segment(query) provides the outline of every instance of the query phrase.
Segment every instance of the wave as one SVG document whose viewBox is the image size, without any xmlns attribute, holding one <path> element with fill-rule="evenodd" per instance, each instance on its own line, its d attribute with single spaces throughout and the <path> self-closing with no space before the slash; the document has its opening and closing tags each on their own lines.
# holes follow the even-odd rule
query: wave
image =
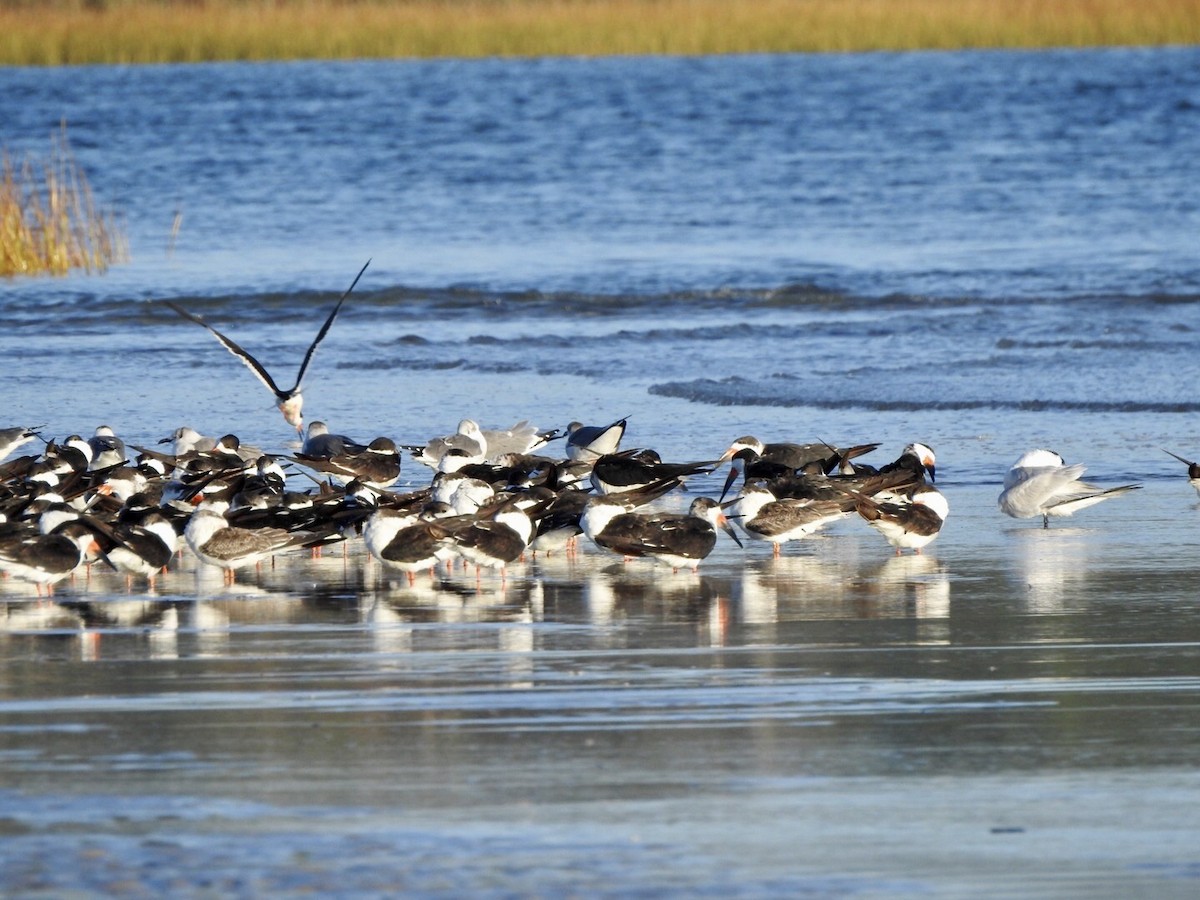
<svg viewBox="0 0 1200 900">
<path fill-rule="evenodd" d="M 795 282 L 773 287 L 722 287 L 649 293 L 544 292 L 540 290 L 495 290 L 482 286 L 413 287 L 405 284 L 375 289 L 357 288 L 341 314 L 348 317 L 391 316 L 398 311 L 416 319 L 435 316 L 441 319 L 503 320 L 553 316 L 564 318 L 614 318 L 636 314 L 662 318 L 709 311 L 733 318 L 739 313 L 770 311 L 829 313 L 828 323 L 838 322 L 841 313 L 879 313 L 1018 310 L 1052 304 L 1085 311 L 1137 307 L 1200 305 L 1200 293 L 1088 294 L 1062 299 L 899 294 L 863 295 L 810 282 Z M 9 328 L 48 328 L 61 332 L 104 330 L 115 324 L 123 326 L 175 323 L 176 316 L 158 301 L 168 299 L 201 317 L 234 326 L 241 323 L 272 323 L 283 317 L 318 318 L 336 302 L 341 290 L 251 290 L 210 294 L 196 291 L 133 297 L 126 286 L 108 294 L 100 290 L 71 290 L 68 281 L 48 285 L 24 280 L 12 290 L 0 290 L 0 325 Z M 1002 349 L 1055 347 L 1057 342 L 1025 342 L 1006 337 L 996 346 Z M 649 333 L 653 337 L 687 336 L 703 338 L 705 332 L 671 327 Z M 869 321 L 852 324 L 859 334 L 872 334 Z M 1063 347 L 1089 347 L 1094 345 L 1063 341 Z M 729 336 L 726 328 L 711 331 L 712 336 Z M 399 340 L 420 340 L 413 335 Z"/>
<path fill-rule="evenodd" d="M 901 397 L 840 395 L 836 397 L 815 396 L 811 390 L 780 392 L 780 382 L 793 379 L 775 379 L 768 385 L 734 376 L 721 380 L 705 379 L 657 383 L 647 388 L 650 394 L 718 406 L 760 406 L 785 408 L 806 407 L 831 410 L 854 409 L 873 411 L 956 411 L 977 410 L 1106 412 L 1111 413 L 1200 413 L 1200 402 L 1184 402 L 1125 400 L 1100 401 L 1071 399 L 1035 399 L 1003 398 L 938 400 L 933 398 L 914 400 Z"/>
</svg>

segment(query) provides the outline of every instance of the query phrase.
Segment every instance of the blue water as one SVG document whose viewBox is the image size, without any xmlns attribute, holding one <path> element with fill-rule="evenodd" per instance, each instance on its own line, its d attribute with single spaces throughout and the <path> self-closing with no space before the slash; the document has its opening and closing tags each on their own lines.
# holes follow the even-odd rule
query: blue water
<svg viewBox="0 0 1200 900">
<path fill-rule="evenodd" d="M 367 257 L 373 262 L 307 379 L 310 413 L 365 432 L 438 433 L 468 412 L 493 423 L 530 416 L 549 426 L 573 418 L 664 417 L 663 398 L 724 407 L 803 408 L 820 430 L 868 432 L 872 413 L 903 412 L 932 444 L 948 423 L 1007 421 L 1004 412 L 1052 409 L 1109 415 L 1196 411 L 1192 347 L 1200 319 L 1200 50 L 1134 50 L 579 60 L 300 63 L 0 70 L 0 137 L 12 153 L 43 153 L 61 121 L 101 203 L 120 211 L 131 239 L 133 262 L 104 275 L 0 284 L 1 349 L 16 361 L 0 377 L 10 417 L 83 431 L 98 417 L 91 392 L 57 392 L 70 359 L 109 403 L 114 425 L 148 439 L 187 421 L 213 428 L 271 429 L 267 394 L 199 330 L 145 301 L 169 296 L 212 318 L 287 381 L 325 311 Z M 145 391 L 147 367 L 156 373 L 157 392 Z M 593 407 L 572 412 L 565 396 Z M 844 423 L 829 412 L 860 411 Z M 442 372 L 429 386 L 416 373 Z"/>
<path fill-rule="evenodd" d="M 657 447 L 667 459 L 713 459 L 736 437 L 883 444 L 869 462 L 884 462 L 915 438 L 934 446 L 951 517 L 925 555 L 896 558 L 877 534 L 851 520 L 781 556 L 724 541 L 694 576 L 582 555 L 530 559 L 478 584 L 467 573 L 390 585 L 353 540 L 347 558 L 287 556 L 227 587 L 186 556 L 148 593 L 100 570 L 38 603 L 21 583 L 0 580 L 0 893 L 412 896 L 1008 896 L 1195 896 L 1200 797 L 1193 759 L 1200 685 L 1200 582 L 1194 566 L 1196 498 L 1171 450 L 1200 458 L 1196 344 L 1200 323 L 1200 49 L 580 60 L 312 63 L 0 70 L 0 144 L 43 154 L 62 120 L 99 201 L 121 212 L 134 259 L 104 275 L 0 282 L 0 425 L 41 424 L 55 437 L 109 423 L 131 443 L 153 442 L 184 423 L 282 451 L 293 438 L 263 388 L 205 332 L 153 301 L 171 298 L 227 331 L 287 384 L 326 313 L 368 257 L 372 262 L 316 356 L 305 383 L 305 413 L 363 441 L 381 433 L 411 444 L 451 430 L 468 414 L 489 426 L 631 419 L 626 444 Z M 1014 458 L 1034 446 L 1051 446 L 1103 484 L 1139 481 L 1145 487 L 1048 529 L 997 513 L 998 483 Z M 427 483 L 428 471 L 406 463 L 401 485 Z M 723 473 L 692 481 L 692 492 L 718 491 Z"/>
<path fill-rule="evenodd" d="M 138 294 L 331 288 L 365 256 L 376 258 L 375 286 L 443 287 L 466 283 L 491 289 L 653 294 L 681 290 L 775 288 L 799 281 L 868 298 L 896 294 L 1003 299 L 1196 294 L 1200 280 L 1195 250 L 1200 172 L 1200 55 L 1194 49 L 581 60 L 308 63 L 3 70 L 0 120 L 9 150 L 42 152 L 61 121 L 100 196 L 126 214 L 138 264 L 124 276 L 83 288 L 110 295 L 116 282 Z M 173 214 L 179 210 L 184 222 L 170 266 L 163 259 Z"/>
</svg>

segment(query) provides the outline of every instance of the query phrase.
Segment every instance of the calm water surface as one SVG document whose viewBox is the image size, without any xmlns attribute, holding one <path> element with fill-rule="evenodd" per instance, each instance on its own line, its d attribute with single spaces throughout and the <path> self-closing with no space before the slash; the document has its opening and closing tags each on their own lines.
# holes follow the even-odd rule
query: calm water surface
<svg viewBox="0 0 1200 900">
<path fill-rule="evenodd" d="M 0 889 L 18 896 L 119 895 L 770 896 L 1194 896 L 1200 872 L 1200 582 L 1194 564 L 1198 498 L 1162 447 L 1200 457 L 1194 344 L 1200 324 L 1200 51 L 1133 51 L 0 70 L 0 137 L 11 150 L 42 150 L 61 119 L 100 199 L 123 210 L 135 261 L 104 276 L 0 283 L 0 383 L 8 424 L 43 424 L 58 437 L 106 422 L 135 444 L 156 441 L 184 422 L 283 451 L 291 438 L 264 391 L 211 337 L 152 302 L 169 297 L 211 319 L 287 382 L 326 311 L 368 256 L 373 262 L 309 371 L 306 412 L 343 432 L 421 442 L 470 415 L 493 427 L 529 417 L 544 427 L 631 416 L 627 441 L 678 459 L 715 458 L 735 436 L 881 443 L 881 461 L 915 438 L 933 444 L 952 517 L 925 556 L 894 558 L 879 536 L 851 521 L 777 559 L 724 542 L 695 576 L 583 555 L 528 560 L 500 579 L 450 574 L 391 585 L 356 544 L 317 561 L 287 556 L 229 588 L 186 560 L 149 595 L 98 570 L 40 604 L 18 583 L 0 582 Z M 1102 483 L 1141 482 L 1144 489 L 1044 530 L 999 516 L 994 504 L 1004 470 L 1025 448 L 1050 445 Z M 719 491 L 720 474 L 693 484 L 693 492 Z"/>
</svg>

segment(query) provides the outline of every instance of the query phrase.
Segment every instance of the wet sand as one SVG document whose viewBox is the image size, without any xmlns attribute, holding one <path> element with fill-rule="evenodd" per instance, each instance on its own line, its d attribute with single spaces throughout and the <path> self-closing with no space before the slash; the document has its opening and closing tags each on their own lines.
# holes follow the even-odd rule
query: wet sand
<svg viewBox="0 0 1200 900">
<path fill-rule="evenodd" d="M 881 537 L 852 520 L 772 561 L 765 546 L 743 552 L 726 540 L 695 575 L 583 553 L 530 560 L 499 576 L 462 573 L 390 584 L 356 544 L 316 560 L 289 555 L 225 588 L 216 570 L 170 572 L 149 597 L 98 571 L 48 603 L 20 599 L 12 581 L 0 585 L 2 892 L 12 895 L 273 895 L 696 896 L 1193 896 L 1200 876 L 1200 617 L 1186 521 L 1199 514 L 1185 481 L 1154 481 L 1142 491 L 1046 529 L 998 515 L 993 484 L 946 486 L 954 507 L 944 534 L 923 556 L 893 557 Z"/>
</svg>

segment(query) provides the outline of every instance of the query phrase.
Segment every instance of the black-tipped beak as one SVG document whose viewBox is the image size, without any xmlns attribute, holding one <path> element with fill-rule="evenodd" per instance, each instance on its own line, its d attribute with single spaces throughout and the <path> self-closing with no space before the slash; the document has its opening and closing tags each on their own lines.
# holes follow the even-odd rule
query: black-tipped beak
<svg viewBox="0 0 1200 900">
<path fill-rule="evenodd" d="M 723 514 L 718 517 L 718 522 L 723 530 L 733 539 L 738 546 L 744 548 L 743 544 L 736 532 L 726 517 Z"/>
<path fill-rule="evenodd" d="M 731 467 L 726 479 L 718 502 L 723 503 L 728 492 L 732 484 L 736 479 L 738 475 L 738 471 L 736 467 Z"/>
<path fill-rule="evenodd" d="M 924 466 L 929 476 L 930 481 L 936 483 L 935 470 L 935 466 L 932 464 Z"/>
</svg>

